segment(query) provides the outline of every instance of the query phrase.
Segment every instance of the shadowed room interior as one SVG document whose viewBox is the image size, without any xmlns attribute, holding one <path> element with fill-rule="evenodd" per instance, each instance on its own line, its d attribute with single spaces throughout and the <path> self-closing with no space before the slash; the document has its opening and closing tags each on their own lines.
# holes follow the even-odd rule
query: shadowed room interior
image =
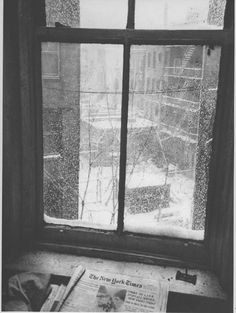
<svg viewBox="0 0 236 313">
<path fill-rule="evenodd" d="M 234 1 L 228 0 L 64 0 L 5 0 L 3 19 L 3 182 L 2 225 L 2 310 L 7 311 L 16 310 L 33 311 L 62 310 L 81 311 L 124 311 L 201 312 L 233 312 L 233 204 L 234 98 Z M 97 289 L 76 302 L 73 297 L 82 285 L 89 286 L 91 279 Z M 76 271 L 83 268 L 75 284 L 71 287 Z M 137 294 L 143 287 L 147 294 Z M 70 286 L 70 291 L 64 300 L 66 291 Z"/>
</svg>

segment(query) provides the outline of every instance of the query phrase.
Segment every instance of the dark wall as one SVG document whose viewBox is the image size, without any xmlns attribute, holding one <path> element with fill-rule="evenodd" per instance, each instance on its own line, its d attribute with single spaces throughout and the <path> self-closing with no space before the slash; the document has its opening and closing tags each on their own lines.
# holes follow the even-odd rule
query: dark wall
<svg viewBox="0 0 236 313">
<path fill-rule="evenodd" d="M 224 22 L 225 28 L 231 29 L 228 43 L 222 51 L 221 66 L 221 70 L 222 75 L 219 82 L 218 99 L 218 109 L 216 117 L 216 124 L 219 127 L 215 129 L 215 133 L 212 165 L 210 169 L 211 173 L 212 183 L 210 182 L 209 194 L 208 199 L 209 205 L 215 209 L 209 212 L 208 232 L 209 236 L 208 241 L 210 248 L 211 264 L 212 268 L 216 273 L 222 285 L 227 292 L 229 297 L 229 303 L 230 307 L 229 312 L 232 312 L 233 302 L 233 227 L 234 206 L 233 204 L 234 186 L 233 178 L 234 158 L 234 61 L 234 1 L 228 1 L 227 3 Z"/>
<path fill-rule="evenodd" d="M 33 239 L 33 229 L 35 229 L 35 225 L 30 217 L 35 209 L 35 199 L 34 195 L 35 183 L 35 152 L 34 121 L 31 112 L 35 106 L 34 92 L 32 85 L 34 85 L 33 55 L 32 42 L 33 44 L 34 26 L 43 20 L 42 13 L 42 0 L 32 1 L 34 0 L 4 0 L 3 59 L 3 201 L 2 208 L 3 221 L 2 225 L 3 243 L 3 258 L 16 255 L 20 250 L 23 244 Z"/>
<path fill-rule="evenodd" d="M 3 236 L 3 258 L 8 254 L 16 254 L 20 241 L 20 228 L 21 195 L 21 162 L 22 158 L 21 151 L 21 121 L 19 117 L 21 116 L 20 94 L 19 77 L 19 51 L 18 28 L 18 0 L 8 0 L 4 2 L 4 38 L 3 61 L 3 141 L 3 204 L 2 208 L 3 220 L 2 226 Z"/>
<path fill-rule="evenodd" d="M 212 192 L 214 212 L 212 212 L 211 221 L 218 226 L 214 229 L 210 223 L 209 227 L 211 232 L 212 230 L 210 241 L 212 266 L 226 291 L 232 295 L 233 279 L 233 207 L 233 179 L 234 157 L 234 74 L 234 53 L 232 48 L 228 58 L 228 66 L 226 66 L 226 70 L 228 73 L 228 78 L 225 86 L 225 98 L 228 101 L 223 104 L 228 106 L 229 108 L 226 112 L 222 112 L 223 120 L 221 131 L 217 135 L 222 144 L 219 148 L 221 152 L 214 165 L 215 173 L 217 184 Z"/>
</svg>

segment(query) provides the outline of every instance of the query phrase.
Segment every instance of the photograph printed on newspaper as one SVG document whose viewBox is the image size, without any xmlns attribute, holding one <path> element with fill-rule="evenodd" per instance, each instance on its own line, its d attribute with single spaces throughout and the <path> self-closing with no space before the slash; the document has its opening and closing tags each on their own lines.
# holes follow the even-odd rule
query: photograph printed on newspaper
<svg viewBox="0 0 236 313">
<path fill-rule="evenodd" d="M 166 282 L 160 281 L 149 280 L 133 276 L 123 275 L 92 270 L 87 270 L 75 287 L 62 307 L 60 311 L 103 312 L 123 312 L 127 311 L 132 312 L 166 312 L 167 299 L 168 295 L 168 286 Z"/>
</svg>

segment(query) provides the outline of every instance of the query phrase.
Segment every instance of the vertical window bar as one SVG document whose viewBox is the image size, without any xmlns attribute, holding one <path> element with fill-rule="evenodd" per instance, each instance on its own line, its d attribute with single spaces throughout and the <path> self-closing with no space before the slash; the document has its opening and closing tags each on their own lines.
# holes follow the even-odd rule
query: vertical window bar
<svg viewBox="0 0 236 313">
<path fill-rule="evenodd" d="M 234 1 L 228 0 L 226 2 L 225 10 L 224 21 L 224 29 L 228 29 L 232 28 L 233 30 L 234 26 Z"/>
<path fill-rule="evenodd" d="M 34 16 L 35 22 L 37 26 L 46 26 L 46 15 L 45 0 L 40 0 L 36 1 L 33 8 L 34 8 Z"/>
<path fill-rule="evenodd" d="M 37 208 L 37 222 L 38 232 L 42 228 L 43 222 L 44 211 L 43 204 L 43 134 L 43 113 L 42 94 L 42 90 L 41 57 L 41 41 L 37 39 L 35 41 L 35 83 L 36 89 L 35 93 L 36 113 L 36 117 L 35 121 L 36 125 L 36 135 L 37 145 L 36 156 L 37 164 L 36 172 L 37 178 L 36 187 L 37 193 L 36 191 L 37 203 L 38 207 Z"/>
<path fill-rule="evenodd" d="M 127 132 L 128 112 L 129 90 L 129 79 L 130 57 L 130 44 L 126 42 L 124 46 L 123 61 L 123 70 L 122 93 L 122 99 L 121 120 L 121 124 L 120 147 L 120 160 L 119 179 L 119 183 L 118 206 L 118 227 L 117 229 L 119 235 L 123 232 L 124 222 L 124 205 L 125 191 L 126 169 L 126 164 L 127 142 Z"/>
<path fill-rule="evenodd" d="M 126 28 L 129 29 L 134 29 L 135 23 L 135 0 L 129 0 L 128 5 L 128 15 L 127 24 Z"/>
</svg>

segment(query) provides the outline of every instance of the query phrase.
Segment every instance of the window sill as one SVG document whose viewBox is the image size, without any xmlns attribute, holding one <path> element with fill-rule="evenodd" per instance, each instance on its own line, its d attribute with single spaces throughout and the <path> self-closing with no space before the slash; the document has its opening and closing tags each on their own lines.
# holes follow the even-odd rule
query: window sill
<svg viewBox="0 0 236 313">
<path fill-rule="evenodd" d="M 73 228 L 68 226 L 56 225 L 45 225 L 40 233 L 38 234 L 39 240 L 34 248 L 63 253 L 70 253 L 78 255 L 85 255 L 89 257 L 99 257 L 111 259 L 117 261 L 126 261 L 160 265 L 165 266 L 169 266 L 193 268 L 209 269 L 209 256 L 207 246 L 204 242 L 200 242 L 189 240 L 146 235 L 142 234 L 137 234 L 125 232 L 121 235 L 116 232 L 82 228 L 83 227 Z"/>
<path fill-rule="evenodd" d="M 169 292 L 198 296 L 202 296 L 214 299 L 226 300 L 226 295 L 219 283 L 217 278 L 211 271 L 193 269 L 189 270 L 189 274 L 193 275 L 197 274 L 197 280 L 196 285 L 174 279 L 178 269 L 182 271 L 184 270 L 176 267 L 167 266 L 149 265 L 140 263 L 126 262 L 121 262 L 108 260 L 104 260 L 100 258 L 96 258 L 51 252 L 43 250 L 37 250 L 24 253 L 13 261 L 9 260 L 3 263 L 3 275 L 7 272 L 18 272 L 29 271 L 54 274 L 55 275 L 66 276 L 70 276 L 73 271 L 74 267 L 80 264 L 86 268 L 122 274 L 142 277 L 146 279 L 151 279 L 156 280 L 161 278 L 169 284 Z"/>
<path fill-rule="evenodd" d="M 204 230 L 196 230 L 186 229 L 182 227 L 178 226 L 174 226 L 158 225 L 158 227 L 150 227 L 150 225 L 144 226 L 139 223 L 138 227 L 128 223 L 125 226 L 125 231 L 127 231 L 135 234 L 135 233 L 147 235 L 161 236 L 165 236 L 170 238 L 191 240 L 195 240 L 199 242 L 204 241 Z M 86 222 L 82 222 L 78 219 L 71 220 L 60 218 L 51 217 L 44 213 L 44 222 L 48 224 L 65 226 L 90 228 L 95 229 L 108 231 L 111 230 L 116 230 L 117 225 L 107 225 L 103 226 L 102 224 L 97 224 Z"/>
</svg>

